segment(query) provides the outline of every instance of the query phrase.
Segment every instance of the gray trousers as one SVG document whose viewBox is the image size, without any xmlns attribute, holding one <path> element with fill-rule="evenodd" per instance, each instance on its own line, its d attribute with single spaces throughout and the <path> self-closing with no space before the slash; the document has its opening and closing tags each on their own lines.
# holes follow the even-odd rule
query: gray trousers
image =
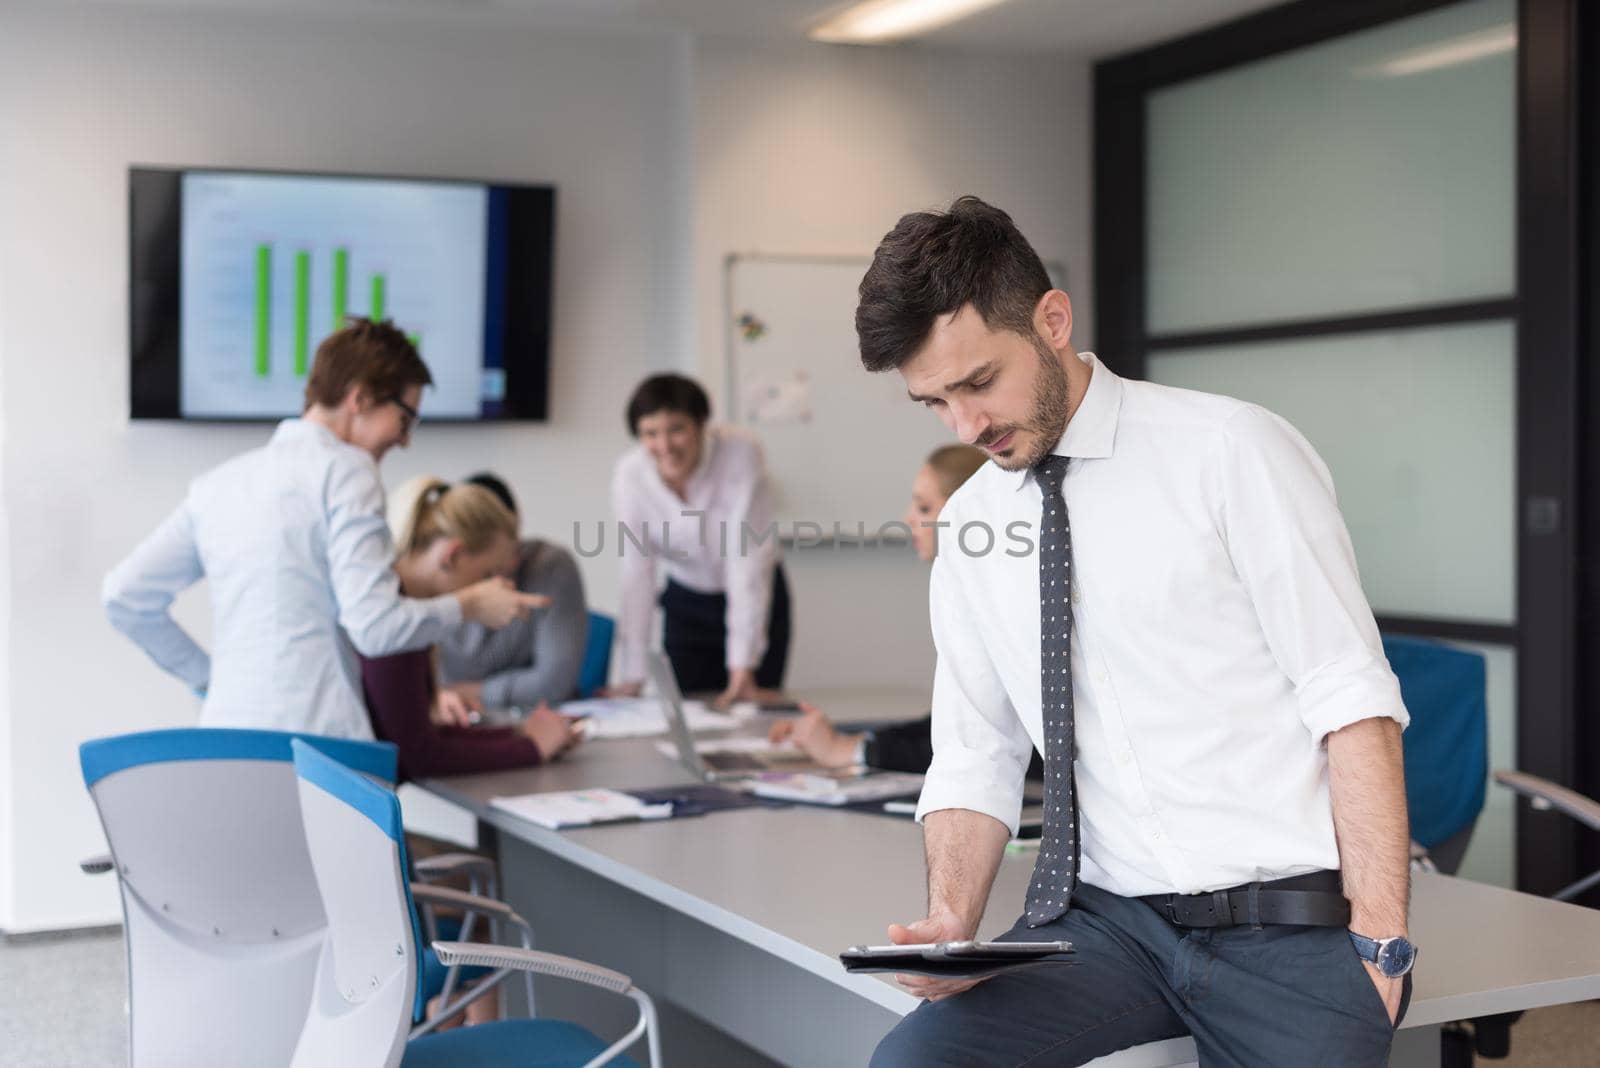
<svg viewBox="0 0 1600 1068">
<path fill-rule="evenodd" d="M 1383 1068 L 1394 1033 L 1380 995 L 1343 928 L 1280 926 L 1191 929 L 1175 927 L 1143 902 L 1080 885 L 1070 911 L 1057 922 L 1032 930 L 1021 920 L 1001 939 L 1019 941 L 1071 940 L 1081 963 L 1029 965 L 990 979 L 958 996 L 922 1004 L 885 1037 L 872 1058 L 872 1068 L 922 1068 L 968 1066 L 1067 1068 L 1140 1043 L 1192 1034 L 1202 1068 Z M 1407 976 L 1400 1013 L 1410 1004 L 1411 979 Z"/>
</svg>

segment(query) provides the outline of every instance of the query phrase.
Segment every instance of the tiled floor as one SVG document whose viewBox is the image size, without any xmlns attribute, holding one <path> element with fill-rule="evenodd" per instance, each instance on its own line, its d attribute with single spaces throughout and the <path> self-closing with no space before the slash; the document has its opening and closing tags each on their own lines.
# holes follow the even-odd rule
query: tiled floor
<svg viewBox="0 0 1600 1068">
<path fill-rule="evenodd" d="M 0 1060 L 9 1068 L 111 1068 L 126 1063 L 125 1003 L 126 987 L 120 930 L 0 942 Z"/>
<path fill-rule="evenodd" d="M 126 1062 L 125 1008 L 126 996 L 120 931 L 0 942 L 0 1061 L 8 1068 L 118 1068 Z M 1479 1061 L 1480 1068 L 1594 1068 L 1600 1064 L 1600 1001 L 1533 1011 L 1514 1027 L 1512 1056 L 1507 1060 Z"/>
</svg>

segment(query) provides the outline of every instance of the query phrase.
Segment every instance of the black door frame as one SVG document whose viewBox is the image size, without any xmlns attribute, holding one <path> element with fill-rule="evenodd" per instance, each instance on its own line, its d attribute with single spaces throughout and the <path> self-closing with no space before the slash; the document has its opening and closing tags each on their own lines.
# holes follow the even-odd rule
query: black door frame
<svg viewBox="0 0 1600 1068">
<path fill-rule="evenodd" d="M 1298 0 L 1163 45 L 1099 63 L 1094 73 L 1096 348 L 1121 375 L 1144 377 L 1147 353 L 1170 348 L 1514 318 L 1517 338 L 1516 624 L 1379 616 L 1384 630 L 1512 646 L 1517 652 L 1517 743 L 1519 768 L 1592 793 L 1597 783 L 1580 777 L 1600 764 L 1600 725 L 1586 728 L 1578 714 L 1579 696 L 1600 684 L 1600 542 L 1595 523 L 1584 523 L 1585 577 L 1595 588 L 1585 602 L 1584 648 L 1596 653 L 1579 665 L 1579 524 L 1587 502 L 1579 490 L 1580 442 L 1585 443 L 1600 471 L 1600 444 L 1580 437 L 1582 389 L 1580 342 L 1596 343 L 1580 329 L 1581 229 L 1579 158 L 1578 57 L 1580 0 L 1518 0 L 1516 295 L 1508 298 L 1407 308 L 1379 313 L 1153 336 L 1145 332 L 1146 240 L 1146 98 L 1152 90 L 1459 2 L 1455 0 Z M 1578 877 L 1580 855 L 1592 857 L 1574 822 L 1523 806 L 1516 813 L 1516 878 L 1519 889 L 1546 894 Z M 1588 219 L 1599 242 L 1600 220 Z M 1599 404 L 1600 383 L 1589 383 Z"/>
</svg>

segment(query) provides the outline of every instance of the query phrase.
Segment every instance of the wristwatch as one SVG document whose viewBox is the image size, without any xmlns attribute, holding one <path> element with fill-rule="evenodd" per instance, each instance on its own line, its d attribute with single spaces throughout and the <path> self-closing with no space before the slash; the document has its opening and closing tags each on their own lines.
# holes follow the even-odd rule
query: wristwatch
<svg viewBox="0 0 1600 1068">
<path fill-rule="evenodd" d="M 1399 978 L 1408 973 L 1416 962 L 1417 948 L 1404 937 L 1373 939 L 1349 932 L 1349 936 L 1360 958 L 1375 965 L 1380 973 L 1389 978 Z"/>
</svg>

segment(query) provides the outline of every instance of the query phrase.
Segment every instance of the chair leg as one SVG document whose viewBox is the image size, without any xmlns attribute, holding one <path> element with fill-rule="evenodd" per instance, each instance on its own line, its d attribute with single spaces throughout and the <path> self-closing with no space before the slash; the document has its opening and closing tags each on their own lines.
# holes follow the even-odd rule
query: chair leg
<svg viewBox="0 0 1600 1068">
<path fill-rule="evenodd" d="M 1520 1011 L 1475 1018 L 1471 1021 L 1475 1051 L 1479 1057 L 1490 1059 L 1503 1059 L 1509 1056 L 1511 1041 L 1510 1027 L 1524 1014 Z"/>
<path fill-rule="evenodd" d="M 1440 1064 L 1441 1068 L 1474 1068 L 1473 1038 L 1469 1031 L 1460 1023 L 1446 1024 L 1441 1030 Z"/>
</svg>

